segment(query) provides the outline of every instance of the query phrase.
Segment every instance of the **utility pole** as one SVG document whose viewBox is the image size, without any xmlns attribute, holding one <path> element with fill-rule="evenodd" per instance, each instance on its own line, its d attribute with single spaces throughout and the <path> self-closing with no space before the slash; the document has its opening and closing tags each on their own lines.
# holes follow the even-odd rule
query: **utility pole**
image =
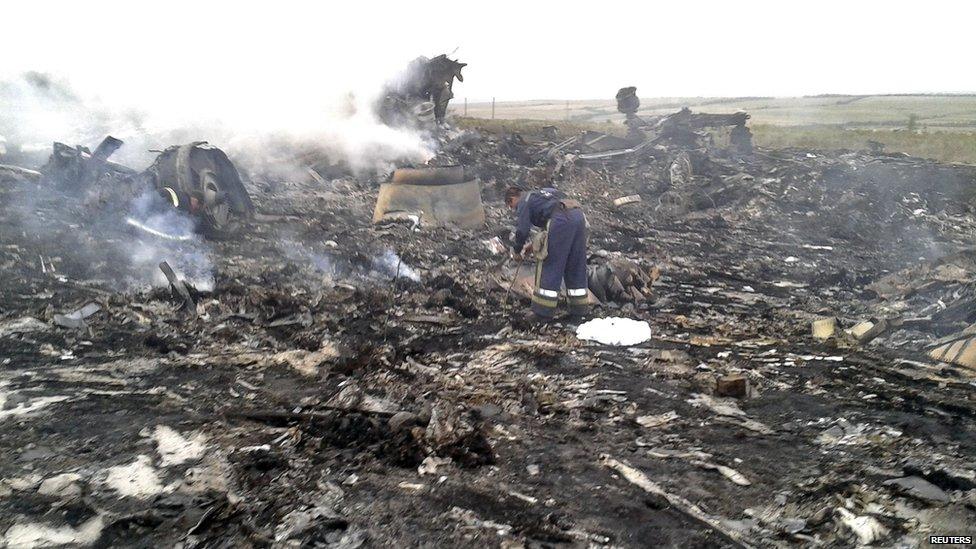
<svg viewBox="0 0 976 549">
<path fill-rule="evenodd" d="M 466 118 L 468 114 L 467 103 L 467 99 L 465 96 L 464 101 L 464 115 Z"/>
<path fill-rule="evenodd" d="M 568 121 L 570 116 L 569 115 L 570 111 L 569 100 L 567 100 L 565 106 L 565 120 Z"/>
<path fill-rule="evenodd" d="M 491 119 L 495 119 L 495 97 L 492 97 L 491 115 Z"/>
</svg>

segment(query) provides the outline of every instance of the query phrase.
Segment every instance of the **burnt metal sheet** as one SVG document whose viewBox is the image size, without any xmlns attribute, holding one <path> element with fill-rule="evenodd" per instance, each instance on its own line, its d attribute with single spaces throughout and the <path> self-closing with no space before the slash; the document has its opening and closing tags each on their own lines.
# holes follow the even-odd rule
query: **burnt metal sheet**
<svg viewBox="0 0 976 549">
<path fill-rule="evenodd" d="M 457 184 L 465 182 L 464 171 L 463 167 L 459 165 L 424 168 L 402 168 L 395 171 L 392 177 L 392 183 L 397 184 L 430 185 L 436 185 Z"/>
<path fill-rule="evenodd" d="M 604 133 L 595 131 L 586 131 L 581 135 L 580 144 L 590 152 L 596 153 L 622 149 L 631 146 L 632 143 L 625 139 Z"/>
<path fill-rule="evenodd" d="M 480 181 L 476 179 L 462 183 L 433 185 L 420 185 L 396 183 L 384 183 L 380 188 L 374 212 L 373 223 L 379 223 L 389 216 L 404 212 L 420 214 L 424 223 L 430 225 L 452 225 L 469 228 L 482 227 L 485 223 L 485 213 L 481 198 L 481 190 Z"/>
<path fill-rule="evenodd" d="M 586 153 L 578 155 L 576 158 L 582 161 L 599 161 L 611 159 L 619 157 L 623 157 L 637 153 L 652 145 L 655 140 L 649 139 L 634 147 L 623 149 L 619 149 L 596 153 Z"/>
<path fill-rule="evenodd" d="M 961 336 L 957 339 L 942 344 L 929 351 L 929 356 L 933 359 L 958 365 L 971 369 L 976 370 L 976 333 L 970 333 Z"/>
</svg>

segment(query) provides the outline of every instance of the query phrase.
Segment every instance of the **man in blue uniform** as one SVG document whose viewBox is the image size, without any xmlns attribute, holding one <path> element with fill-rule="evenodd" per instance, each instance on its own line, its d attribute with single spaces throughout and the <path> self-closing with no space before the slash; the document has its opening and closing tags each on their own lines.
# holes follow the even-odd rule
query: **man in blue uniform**
<svg viewBox="0 0 976 549">
<path fill-rule="evenodd" d="M 532 297 L 532 312 L 543 320 L 551 319 L 555 316 L 559 293 L 564 279 L 570 315 L 583 316 L 588 310 L 586 259 L 586 220 L 579 203 L 553 188 L 544 188 L 526 192 L 516 187 L 510 187 L 505 194 L 506 205 L 516 211 L 517 223 L 513 247 L 515 254 L 534 253 L 537 259 L 535 287 Z M 544 233 L 532 242 L 527 243 L 532 225 L 545 229 Z"/>
</svg>

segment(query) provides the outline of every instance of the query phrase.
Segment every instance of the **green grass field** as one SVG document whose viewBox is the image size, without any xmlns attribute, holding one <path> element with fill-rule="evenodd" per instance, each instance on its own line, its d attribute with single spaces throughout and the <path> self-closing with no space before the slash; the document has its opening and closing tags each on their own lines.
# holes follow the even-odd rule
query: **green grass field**
<svg viewBox="0 0 976 549">
<path fill-rule="evenodd" d="M 945 162 L 976 164 L 976 132 L 952 131 L 895 131 L 884 129 L 848 129 L 825 126 L 818 127 L 758 125 L 751 127 L 754 134 L 754 141 L 758 146 L 773 148 L 794 147 L 829 150 L 842 149 L 862 150 L 867 148 L 867 142 L 871 140 L 883 143 L 887 152 L 903 152 L 916 157 L 933 159 Z"/>
<path fill-rule="evenodd" d="M 791 98 L 664 98 L 642 99 L 640 115 L 668 114 L 686 106 L 697 112 L 724 112 L 747 111 L 751 116 L 750 124 L 758 146 L 774 148 L 792 146 L 816 149 L 866 149 L 868 140 L 884 143 L 889 152 L 904 152 L 915 156 L 943 161 L 976 164 L 976 95 L 919 95 L 915 96 L 826 96 Z M 544 125 L 556 125 L 566 136 L 586 128 L 621 134 L 623 116 L 617 112 L 615 102 L 611 100 L 577 101 L 541 101 L 499 102 L 495 104 L 495 119 L 491 120 L 491 103 L 470 103 L 467 107 L 467 117 L 463 117 L 463 104 L 452 104 L 452 111 L 463 125 L 535 134 Z"/>
</svg>

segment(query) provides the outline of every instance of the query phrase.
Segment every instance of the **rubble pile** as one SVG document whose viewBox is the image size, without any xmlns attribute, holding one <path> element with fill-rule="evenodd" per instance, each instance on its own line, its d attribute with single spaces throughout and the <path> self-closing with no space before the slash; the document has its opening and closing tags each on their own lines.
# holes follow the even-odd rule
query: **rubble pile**
<svg viewBox="0 0 976 549">
<path fill-rule="evenodd" d="M 238 174 L 253 208 L 233 234 L 207 240 L 166 231 L 161 236 L 124 222 L 106 233 L 103 200 L 85 200 L 52 169 L 0 168 L 0 429 L 6 450 L 0 464 L 0 532 L 6 545 L 75 544 L 286 547 L 445 546 L 646 546 L 917 545 L 930 534 L 971 534 L 976 496 L 974 370 L 932 350 L 974 332 L 974 169 L 899 156 L 857 151 L 756 150 L 714 138 L 704 128 L 746 127 L 743 115 L 705 116 L 684 112 L 656 120 L 631 120 L 628 137 L 515 135 L 445 129 L 437 157 L 417 171 L 463 165 L 463 176 L 445 185 L 479 183 L 484 223 L 441 223 L 423 213 L 457 201 L 445 193 L 430 193 L 410 207 L 379 208 L 378 197 L 408 180 L 337 173 L 299 181 Z M 519 277 L 531 277 L 531 264 L 513 265 L 503 251 L 512 224 L 500 194 L 511 185 L 554 185 L 582 203 L 589 223 L 590 279 L 596 314 L 636 328 L 605 343 L 565 318 L 541 328 L 523 321 Z M 105 154 L 59 147 L 66 164 L 113 172 Z M 205 255 L 211 284 L 201 284 L 183 265 Z M 79 184 L 89 194 L 114 188 L 103 176 Z M 154 244 L 152 261 L 137 261 L 139 244 Z M 206 200 L 207 166 L 193 172 Z M 142 286 L 119 281 L 146 272 Z M 637 112 L 624 92 L 622 111 Z"/>
</svg>

